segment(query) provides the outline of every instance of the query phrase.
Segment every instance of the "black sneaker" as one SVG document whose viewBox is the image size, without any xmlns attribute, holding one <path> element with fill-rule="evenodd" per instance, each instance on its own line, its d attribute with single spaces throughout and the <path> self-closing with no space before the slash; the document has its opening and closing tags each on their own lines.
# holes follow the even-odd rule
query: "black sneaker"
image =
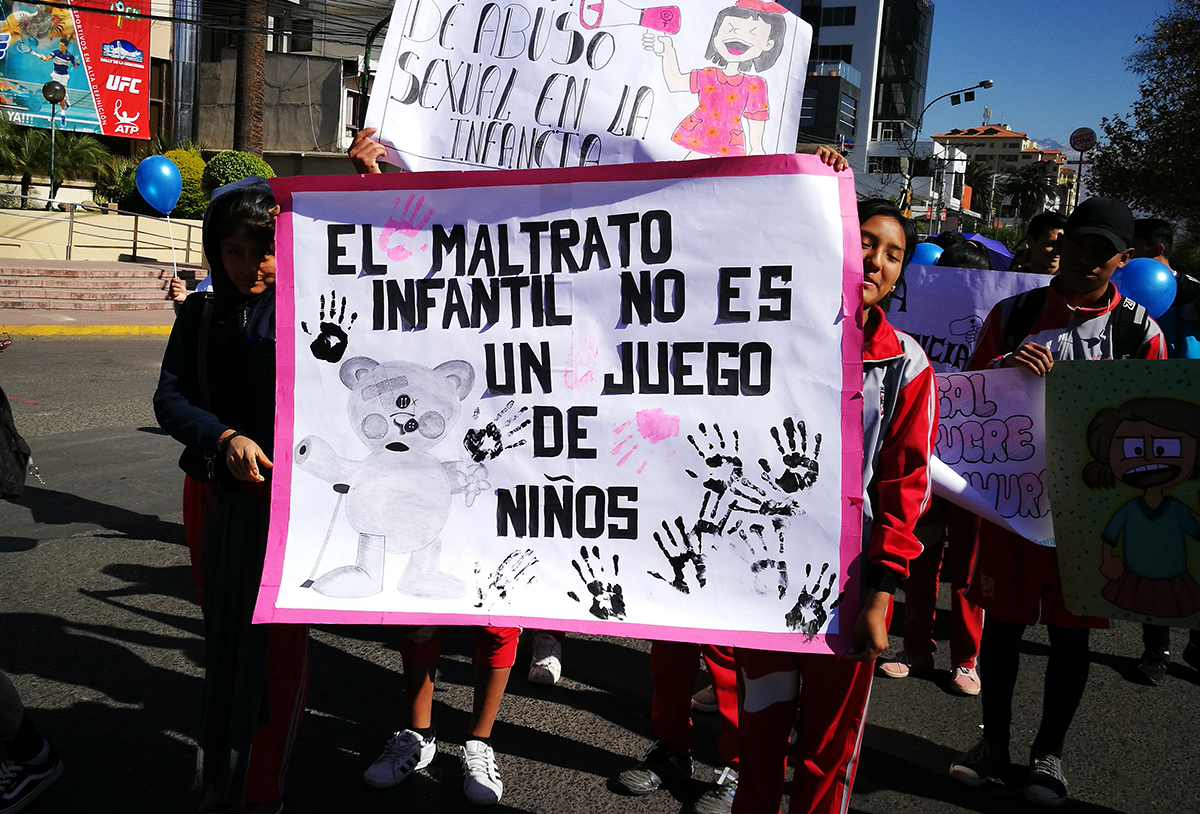
<svg viewBox="0 0 1200 814">
<path fill-rule="evenodd" d="M 1170 653 L 1166 651 L 1145 651 L 1138 666 L 1138 670 L 1148 683 L 1154 686 L 1159 686 L 1165 680 L 1170 660 Z"/>
<path fill-rule="evenodd" d="M 660 742 L 656 744 L 643 760 L 635 767 L 621 773 L 617 779 L 618 785 L 629 794 L 640 795 L 648 794 L 666 786 L 680 781 L 690 779 L 692 775 L 692 761 L 689 752 L 673 755 L 669 755 L 667 745 Z"/>
<path fill-rule="evenodd" d="M 0 764 L 0 814 L 8 814 L 22 810 L 39 794 L 63 773 L 63 765 L 54 749 L 50 747 L 47 757 L 41 762 L 35 765 L 6 760 Z"/>
<path fill-rule="evenodd" d="M 972 787 L 982 786 L 1009 766 L 1010 758 L 1007 747 L 999 747 L 982 737 L 971 749 L 956 759 L 951 765 L 949 773 L 951 778 Z"/>
<path fill-rule="evenodd" d="M 738 771 L 730 766 L 715 771 L 715 787 L 705 792 L 696 802 L 693 807 L 694 814 L 730 814 L 738 783 Z"/>
<path fill-rule="evenodd" d="M 1061 759 L 1053 755 L 1039 755 L 1034 752 L 1031 756 L 1031 768 L 1025 782 L 1024 793 L 1026 800 L 1038 804 L 1053 807 L 1061 806 L 1067 799 L 1067 783 L 1062 770 Z"/>
<path fill-rule="evenodd" d="M 1200 646 L 1193 643 L 1189 643 L 1183 652 L 1182 657 L 1183 661 L 1196 670 L 1200 672 Z"/>
</svg>

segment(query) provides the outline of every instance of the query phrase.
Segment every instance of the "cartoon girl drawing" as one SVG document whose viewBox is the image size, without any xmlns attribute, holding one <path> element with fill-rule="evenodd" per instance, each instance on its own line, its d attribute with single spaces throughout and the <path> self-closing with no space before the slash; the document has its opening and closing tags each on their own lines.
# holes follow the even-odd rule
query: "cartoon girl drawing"
<svg viewBox="0 0 1200 814">
<path fill-rule="evenodd" d="M 735 5 L 718 12 L 706 55 L 717 67 L 698 69 L 686 74 L 681 72 L 672 37 L 648 32 L 643 35 L 643 46 L 661 56 L 665 82 L 670 91 L 698 95 L 699 105 L 675 130 L 672 140 L 690 151 L 685 158 L 764 154 L 763 137 L 769 113 L 767 82 L 758 75 L 774 66 L 783 49 L 787 27 L 786 8 L 778 3 L 759 0 L 738 0 Z"/>
<path fill-rule="evenodd" d="M 1142 492 L 1141 496 L 1129 501 L 1113 512 L 1102 535 L 1103 562 L 1100 571 L 1109 581 L 1100 593 L 1111 604 L 1136 614 L 1164 618 L 1184 618 L 1200 612 L 1200 586 L 1189 571 L 1188 537 L 1200 541 L 1200 514 L 1164 492 L 1188 479 L 1200 479 L 1197 449 L 1200 436 L 1200 405 L 1169 398 L 1136 398 L 1118 407 L 1102 409 L 1087 428 L 1087 445 L 1092 458 L 1083 470 L 1083 482 L 1092 489 L 1109 489 L 1122 482 Z"/>
</svg>

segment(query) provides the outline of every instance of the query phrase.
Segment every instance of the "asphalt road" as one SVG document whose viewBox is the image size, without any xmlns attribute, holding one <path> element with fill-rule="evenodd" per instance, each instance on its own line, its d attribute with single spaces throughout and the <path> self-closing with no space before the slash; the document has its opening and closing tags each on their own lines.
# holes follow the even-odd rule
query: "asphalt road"
<svg viewBox="0 0 1200 814">
<path fill-rule="evenodd" d="M 44 483 L 33 483 L 23 501 L 0 504 L 0 667 L 11 675 L 41 727 L 64 756 L 66 774 L 29 810 L 43 812 L 191 812 L 197 799 L 191 791 L 202 673 L 201 625 L 180 524 L 178 446 L 155 428 L 150 403 L 165 340 L 128 338 L 19 339 L 0 355 L 0 381 L 10 397 L 18 426 L 30 441 Z M 530 812 L 678 812 L 703 791 L 704 766 L 690 787 L 637 800 L 611 792 L 608 779 L 633 763 L 650 746 L 648 646 L 640 641 L 572 636 L 566 646 L 564 680 L 551 689 L 526 682 L 521 655 L 493 737 L 507 790 L 498 810 Z M 449 636 L 434 713 L 444 752 L 431 767 L 395 790 L 371 790 L 358 779 L 401 719 L 399 661 L 391 629 L 329 626 L 312 632 L 312 689 L 289 777 L 288 812 L 466 811 L 457 762 L 446 743 L 461 742 L 470 710 L 469 639 Z M 1200 811 L 1196 780 L 1200 757 L 1195 731 L 1200 715 L 1200 675 L 1178 664 L 1163 687 L 1151 688 L 1130 681 L 1140 644 L 1138 627 L 1123 624 L 1094 636 L 1091 681 L 1064 757 L 1073 799 L 1067 810 L 1092 814 Z M 980 702 L 948 694 L 945 680 L 876 681 L 852 810 L 859 812 L 1004 812 L 1025 810 L 1017 784 L 975 792 L 955 785 L 944 776 L 950 759 L 975 741 Z M 1013 736 L 1017 758 L 1036 730 L 1047 648 L 1044 636 L 1034 631 L 1025 645 Z M 712 766 L 717 728 L 711 715 L 698 717 L 695 754 Z"/>
</svg>

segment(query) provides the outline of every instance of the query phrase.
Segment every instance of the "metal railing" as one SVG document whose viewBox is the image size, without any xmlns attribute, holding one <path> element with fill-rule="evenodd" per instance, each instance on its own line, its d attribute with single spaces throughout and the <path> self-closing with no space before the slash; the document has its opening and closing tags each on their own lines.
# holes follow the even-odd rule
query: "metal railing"
<svg viewBox="0 0 1200 814">
<path fill-rule="evenodd" d="M 0 194 L 1 199 L 28 202 L 38 208 L 0 208 L 0 214 L 32 221 L 61 222 L 66 219 L 67 227 L 66 243 L 36 240 L 21 236 L 19 243 L 65 247 L 65 260 L 72 260 L 75 250 L 119 250 L 129 245 L 131 257 L 137 258 L 139 250 L 158 250 L 173 251 L 178 261 L 185 264 L 200 263 L 203 252 L 199 227 L 191 223 L 89 204 L 55 201 L 48 202 L 46 198 L 13 194 Z M 134 218 L 131 227 L 99 223 L 97 218 L 80 219 L 79 213 L 102 215 L 111 214 Z M 164 225 L 167 235 L 162 235 L 147 231 L 144 227 L 146 221 Z M 47 208 L 48 204 L 53 205 L 59 213 Z M 66 218 L 55 216 L 65 210 Z M 6 235 L 0 235 L 0 243 L 5 239 Z"/>
</svg>

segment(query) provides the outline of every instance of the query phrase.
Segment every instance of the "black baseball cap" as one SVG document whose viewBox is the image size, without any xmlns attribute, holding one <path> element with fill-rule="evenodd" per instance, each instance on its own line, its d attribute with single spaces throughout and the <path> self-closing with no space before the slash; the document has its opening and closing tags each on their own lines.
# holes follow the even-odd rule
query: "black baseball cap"
<svg viewBox="0 0 1200 814">
<path fill-rule="evenodd" d="M 1133 214 L 1125 204 L 1115 199 L 1103 197 L 1092 197 L 1079 204 L 1068 218 L 1064 232 L 1069 239 L 1093 234 L 1103 236 L 1112 243 L 1117 253 L 1122 253 L 1127 250 L 1134 237 L 1135 231 Z"/>
</svg>

